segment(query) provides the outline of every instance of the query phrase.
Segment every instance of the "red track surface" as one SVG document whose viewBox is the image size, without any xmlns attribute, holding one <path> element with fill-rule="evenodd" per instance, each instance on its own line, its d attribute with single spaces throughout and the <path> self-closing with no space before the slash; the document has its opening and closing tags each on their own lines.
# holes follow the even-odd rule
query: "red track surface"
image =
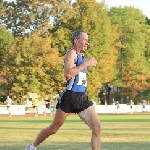
<svg viewBox="0 0 150 150">
<path fill-rule="evenodd" d="M 28 117 L 32 118 L 35 118 L 35 115 L 33 114 L 26 114 L 24 115 L 12 115 L 11 118 L 30 118 Z M 9 118 L 9 115 L 7 114 L 3 114 L 5 115 L 1 114 L 0 113 L 0 118 Z M 39 117 L 43 117 L 45 115 L 41 114 L 39 115 L 37 116 Z M 48 113 L 47 116 L 44 117 L 51 117 L 53 118 L 54 114 L 53 116 L 50 116 Z"/>
<path fill-rule="evenodd" d="M 11 119 L 12 118 L 35 118 L 35 115 L 31 113 L 32 114 L 18 115 L 12 115 Z M 9 118 L 9 115 L 7 114 L 0 114 L 0 119 L 3 118 Z M 143 113 L 145 112 L 137 113 L 138 112 L 132 114 L 150 114 L 150 112 Z M 50 116 L 50 114 L 47 114 L 45 117 L 52 118 L 54 117 L 55 114 L 53 114 L 53 116 Z M 42 114 L 38 115 L 38 117 L 44 117 L 44 116 L 45 115 Z M 108 114 L 98 114 L 101 115 L 110 115 Z M 78 115 L 76 114 L 70 114 L 73 115 Z M 128 114 L 130 113 L 126 113 L 124 114 Z M 119 114 L 117 115 L 121 115 L 123 114 Z M 113 113 L 112 115 L 114 115 Z M 117 113 L 116 112 L 116 114 L 117 114 Z"/>
</svg>

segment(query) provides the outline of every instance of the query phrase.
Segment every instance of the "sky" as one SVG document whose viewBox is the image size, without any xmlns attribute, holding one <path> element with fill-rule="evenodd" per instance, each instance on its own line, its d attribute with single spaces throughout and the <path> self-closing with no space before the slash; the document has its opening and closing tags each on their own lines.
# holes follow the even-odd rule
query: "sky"
<svg viewBox="0 0 150 150">
<path fill-rule="evenodd" d="M 106 0 L 106 2 L 108 6 L 108 8 L 112 7 L 112 6 L 116 7 L 120 6 L 124 7 L 125 6 L 134 6 L 136 8 L 140 9 L 143 13 L 145 15 L 149 18 L 150 18 L 150 0 Z M 101 2 L 103 0 L 96 0 L 97 2 Z M 4 0 L 7 1 L 16 1 L 14 0 Z"/>
<path fill-rule="evenodd" d="M 140 9 L 143 13 L 145 15 L 149 18 L 150 18 L 150 0 L 106 0 L 106 4 L 108 5 L 108 8 L 115 6 L 113 7 L 123 6 L 121 7 L 128 6 L 134 6 L 136 8 Z M 97 2 L 101 2 L 103 0 L 97 0 Z"/>
</svg>

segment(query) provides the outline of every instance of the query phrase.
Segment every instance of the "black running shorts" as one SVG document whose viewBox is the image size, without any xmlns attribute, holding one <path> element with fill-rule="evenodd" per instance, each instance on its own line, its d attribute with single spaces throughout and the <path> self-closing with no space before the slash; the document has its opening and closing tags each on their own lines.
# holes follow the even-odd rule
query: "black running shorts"
<svg viewBox="0 0 150 150">
<path fill-rule="evenodd" d="M 58 101 L 57 106 L 56 104 L 56 109 L 58 109 L 60 107 L 62 111 L 64 111 L 66 113 L 78 113 L 85 110 L 86 109 L 90 106 L 94 105 L 93 104 L 92 102 L 88 100 L 88 96 L 84 93 L 79 92 L 75 92 L 67 90 L 67 91 L 64 92 Z"/>
</svg>

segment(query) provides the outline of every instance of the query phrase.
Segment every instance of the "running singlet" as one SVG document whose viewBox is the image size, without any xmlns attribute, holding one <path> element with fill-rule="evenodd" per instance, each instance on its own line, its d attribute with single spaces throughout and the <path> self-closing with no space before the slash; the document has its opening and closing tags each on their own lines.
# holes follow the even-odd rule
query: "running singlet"
<svg viewBox="0 0 150 150">
<path fill-rule="evenodd" d="M 11 106 L 11 102 L 12 102 L 11 98 L 8 98 L 6 101 L 6 105 L 9 106 Z"/>
<path fill-rule="evenodd" d="M 85 68 L 75 76 L 68 80 L 66 80 L 66 84 L 67 84 L 66 90 L 70 90 L 74 92 L 85 92 L 86 90 L 87 81 L 86 80 L 86 76 L 87 68 Z M 80 55 L 76 53 L 77 55 L 77 60 L 74 64 L 75 68 L 76 67 L 80 65 L 84 62 L 84 55 L 80 56 Z"/>
</svg>

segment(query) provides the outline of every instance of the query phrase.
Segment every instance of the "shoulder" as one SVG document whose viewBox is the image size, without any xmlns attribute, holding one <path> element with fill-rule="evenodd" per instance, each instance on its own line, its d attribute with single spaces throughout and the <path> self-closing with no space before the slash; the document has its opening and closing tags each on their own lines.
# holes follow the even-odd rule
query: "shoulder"
<svg viewBox="0 0 150 150">
<path fill-rule="evenodd" d="M 64 60 L 65 59 L 69 57 L 70 59 L 70 57 L 73 58 L 77 58 L 77 55 L 75 50 L 71 49 L 67 51 L 65 55 L 65 56 Z"/>
<path fill-rule="evenodd" d="M 66 53 L 66 54 L 70 54 L 75 55 L 76 53 L 77 52 L 73 49 L 69 49 Z"/>
</svg>

